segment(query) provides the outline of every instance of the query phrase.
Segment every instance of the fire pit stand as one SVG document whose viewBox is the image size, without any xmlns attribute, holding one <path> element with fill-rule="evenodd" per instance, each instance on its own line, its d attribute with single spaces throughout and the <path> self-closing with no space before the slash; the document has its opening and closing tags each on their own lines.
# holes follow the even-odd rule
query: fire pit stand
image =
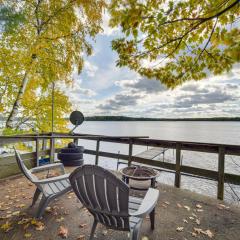
<svg viewBox="0 0 240 240">
<path fill-rule="evenodd" d="M 155 182 L 156 184 L 156 179 L 159 175 L 159 171 L 155 170 L 155 169 L 143 166 L 128 166 L 130 167 L 126 167 L 120 170 L 120 172 L 122 175 L 122 180 L 127 184 L 129 184 L 129 180 L 131 179 L 137 181 L 151 181 L 151 187 L 154 188 L 156 187 Z M 131 186 L 130 188 L 134 190 L 145 191 L 149 189 L 147 188 L 140 188 Z"/>
</svg>

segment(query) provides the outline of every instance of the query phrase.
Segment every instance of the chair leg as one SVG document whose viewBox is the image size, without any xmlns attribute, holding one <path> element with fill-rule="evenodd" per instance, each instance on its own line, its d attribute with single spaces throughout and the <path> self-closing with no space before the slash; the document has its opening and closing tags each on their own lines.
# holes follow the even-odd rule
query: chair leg
<svg viewBox="0 0 240 240">
<path fill-rule="evenodd" d="M 154 230 L 155 224 L 155 207 L 150 214 L 149 213 L 150 217 L 151 229 Z"/>
<path fill-rule="evenodd" d="M 133 228 L 135 229 L 132 229 L 130 237 L 130 240 L 139 240 L 139 236 L 141 225 L 141 223 L 139 223 Z"/>
<path fill-rule="evenodd" d="M 34 205 L 38 199 L 40 195 L 41 192 L 37 187 L 36 190 L 34 194 L 31 206 L 35 206 Z"/>
<path fill-rule="evenodd" d="M 39 204 L 36 216 L 36 218 L 41 218 L 43 214 L 51 199 L 52 198 L 47 197 L 49 198 L 44 197 L 46 196 L 42 196 L 42 198 Z"/>
<path fill-rule="evenodd" d="M 92 226 L 90 237 L 89 240 L 93 240 L 95 231 L 98 223 L 96 219 L 95 218 Z"/>
</svg>

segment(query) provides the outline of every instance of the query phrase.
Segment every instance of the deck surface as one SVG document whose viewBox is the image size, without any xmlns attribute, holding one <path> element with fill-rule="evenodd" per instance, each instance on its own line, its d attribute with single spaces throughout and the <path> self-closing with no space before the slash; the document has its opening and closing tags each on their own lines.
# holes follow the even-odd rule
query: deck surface
<svg viewBox="0 0 240 240">
<path fill-rule="evenodd" d="M 158 183 L 158 188 L 160 192 L 160 198 L 156 210 L 156 223 L 154 232 L 150 230 L 150 220 L 146 218 L 142 227 L 140 239 L 145 240 L 149 239 L 156 240 L 189 240 L 194 239 L 239 240 L 240 232 L 240 209 L 234 206 L 229 206 L 223 202 L 184 190 L 179 189 Z M 91 226 L 93 219 L 86 209 L 79 203 L 73 193 L 67 194 L 51 204 L 48 210 L 41 221 L 44 225 L 38 229 L 35 221 L 31 222 L 33 214 L 36 210 L 36 207 L 32 208 L 29 207 L 31 202 L 33 193 L 35 188 L 23 176 L 13 179 L 0 182 L 0 224 L 2 227 L 0 230 L 0 240 L 20 240 L 24 239 L 41 240 L 54 240 L 63 239 L 58 235 L 60 226 L 62 226 L 68 229 L 68 239 L 73 240 L 81 240 L 88 239 Z M 119 232 L 111 230 L 107 230 L 104 226 L 99 225 L 96 232 L 96 239 L 101 240 L 111 240 L 109 239 L 119 240 L 128 239 L 126 232 Z M 3 227 L 9 227 L 9 231 L 5 233 Z M 213 233 L 213 237 L 208 236 L 207 234 Z M 131 194 L 137 194 L 136 191 Z"/>
</svg>

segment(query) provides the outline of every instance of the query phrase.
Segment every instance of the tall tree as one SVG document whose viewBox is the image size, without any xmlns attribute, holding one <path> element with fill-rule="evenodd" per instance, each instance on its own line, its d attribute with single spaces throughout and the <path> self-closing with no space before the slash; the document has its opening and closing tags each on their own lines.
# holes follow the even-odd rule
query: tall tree
<svg viewBox="0 0 240 240">
<path fill-rule="evenodd" d="M 0 16 L 2 31 L 0 37 L 0 94 L 1 107 L 7 118 L 6 127 L 14 128 L 17 113 L 20 118 L 19 111 L 24 112 L 24 107 L 29 107 L 28 101 L 43 100 L 38 97 L 40 91 L 42 95 L 49 95 L 49 88 L 53 82 L 60 82 L 68 84 L 71 80 L 73 70 L 77 68 L 80 74 L 83 66 L 83 56 L 92 54 L 92 48 L 88 41 L 96 35 L 101 29 L 101 25 L 102 11 L 105 6 L 104 0 L 90 0 L 86 1 L 78 0 L 53 0 L 49 1 L 45 0 L 15 0 L 11 1 L 7 0 L 1 0 Z M 31 96 L 26 92 L 31 90 Z"/>
<path fill-rule="evenodd" d="M 171 0 L 112 0 L 110 7 L 111 20 L 110 23 L 113 27 L 120 26 L 125 37 L 115 39 L 112 43 L 112 48 L 117 51 L 119 58 L 117 62 L 117 66 L 127 66 L 140 74 L 149 78 L 154 78 L 159 80 L 170 88 L 173 88 L 182 83 L 189 80 L 199 80 L 204 78 L 209 74 L 220 74 L 231 69 L 235 63 L 240 61 L 240 0 L 210 0 L 206 1 L 188 0 L 173 1 Z"/>
</svg>

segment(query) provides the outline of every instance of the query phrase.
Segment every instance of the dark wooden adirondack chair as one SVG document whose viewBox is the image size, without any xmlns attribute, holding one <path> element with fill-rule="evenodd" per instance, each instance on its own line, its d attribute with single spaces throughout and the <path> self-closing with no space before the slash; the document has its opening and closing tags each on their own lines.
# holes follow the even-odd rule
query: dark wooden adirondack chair
<svg viewBox="0 0 240 240">
<path fill-rule="evenodd" d="M 69 178 L 73 189 L 78 198 L 94 217 L 94 221 L 90 236 L 90 240 L 93 239 L 95 230 L 98 223 L 100 223 L 112 229 L 124 231 L 130 231 L 131 236 L 131 240 L 139 240 L 139 232 L 143 219 L 146 215 L 150 214 L 151 226 L 153 230 L 154 226 L 154 209 L 157 203 L 159 195 L 159 191 L 155 189 L 150 188 L 143 199 L 133 197 L 129 196 L 129 187 L 112 173 L 98 166 L 90 165 L 83 165 L 72 172 Z"/>
<path fill-rule="evenodd" d="M 25 176 L 26 178 L 36 185 L 36 189 L 33 197 L 32 206 L 35 204 L 41 194 L 43 194 L 42 195 L 36 215 L 37 218 L 40 218 L 44 212 L 44 211 L 50 202 L 56 198 L 68 192 L 72 189 L 69 180 L 69 174 L 65 174 L 64 166 L 60 163 L 50 164 L 33 168 L 32 169 L 28 169 L 21 158 L 20 154 L 16 151 L 15 146 L 14 148 L 17 162 L 19 167 L 21 171 Z M 48 178 L 39 180 L 33 173 L 35 173 L 52 169 L 57 169 L 55 168 L 60 168 L 62 175 L 55 177 Z"/>
</svg>

